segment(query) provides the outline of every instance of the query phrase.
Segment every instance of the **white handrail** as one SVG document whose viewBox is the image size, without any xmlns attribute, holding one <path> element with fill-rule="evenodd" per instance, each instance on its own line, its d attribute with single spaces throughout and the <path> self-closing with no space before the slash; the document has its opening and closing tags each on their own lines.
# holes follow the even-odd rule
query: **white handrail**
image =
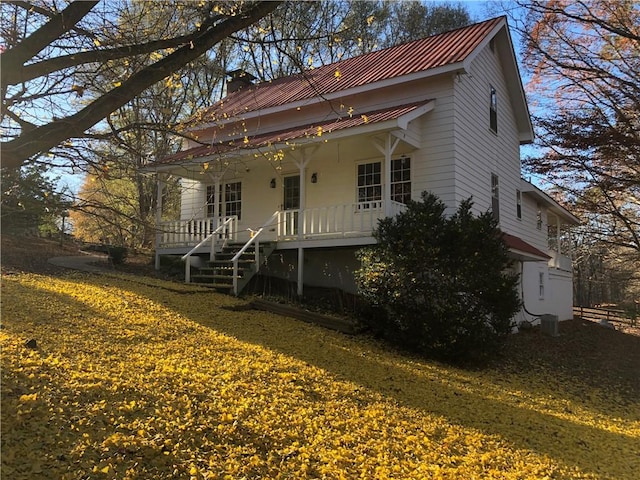
<svg viewBox="0 0 640 480">
<path fill-rule="evenodd" d="M 272 224 L 279 216 L 280 212 L 276 211 L 257 231 L 251 231 L 251 237 L 232 259 L 233 265 L 233 287 L 234 295 L 238 296 L 238 262 L 243 253 L 255 242 L 255 254 L 256 274 L 259 269 L 259 237 L 265 228 Z"/>
<path fill-rule="evenodd" d="M 234 219 L 234 217 L 230 217 L 220 225 L 211 233 L 182 257 L 180 259 L 186 262 L 185 267 L 185 283 L 190 283 L 190 279 L 191 255 L 196 251 L 203 245 L 208 241 L 225 229 Z M 214 247 L 212 244 L 212 251 Z"/>
</svg>

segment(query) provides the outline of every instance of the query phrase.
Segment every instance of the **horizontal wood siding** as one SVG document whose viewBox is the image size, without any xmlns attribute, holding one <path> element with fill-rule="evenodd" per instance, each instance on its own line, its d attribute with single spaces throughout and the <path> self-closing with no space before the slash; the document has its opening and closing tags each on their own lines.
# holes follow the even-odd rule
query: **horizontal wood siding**
<svg viewBox="0 0 640 480">
<path fill-rule="evenodd" d="M 515 120 L 515 116 L 497 51 L 499 45 L 497 41 L 495 53 L 487 45 L 472 62 L 470 74 L 461 75 L 455 82 L 455 113 L 456 179 L 455 195 L 457 203 L 473 195 L 475 212 L 480 213 L 491 209 L 491 173 L 499 176 L 500 226 L 506 231 L 516 233 L 519 229 L 516 217 L 516 191 L 519 187 L 520 177 L 519 143 Z M 491 86 L 497 90 L 497 134 L 490 129 L 489 107 Z"/>
<path fill-rule="evenodd" d="M 207 213 L 205 204 L 206 196 L 206 189 L 201 182 L 200 182 L 184 178 L 181 181 L 181 210 L 180 220 L 187 220 L 195 218 L 203 218 L 207 216 Z"/>
<path fill-rule="evenodd" d="M 546 209 L 542 208 L 542 225 L 540 229 L 537 229 L 537 220 L 538 202 L 525 193 L 522 193 L 522 220 L 520 221 L 519 230 L 514 234 L 543 251 L 548 251 L 548 222 Z"/>
<path fill-rule="evenodd" d="M 454 122 L 454 95 L 452 76 L 444 75 L 430 82 L 428 96 L 435 99 L 435 109 L 415 121 L 419 126 L 421 141 L 421 148 L 412 153 L 412 196 L 413 200 L 419 200 L 423 191 L 428 191 L 436 195 L 449 207 L 455 206 L 453 193 L 455 180 L 454 152 L 454 138 L 453 134 Z"/>
</svg>

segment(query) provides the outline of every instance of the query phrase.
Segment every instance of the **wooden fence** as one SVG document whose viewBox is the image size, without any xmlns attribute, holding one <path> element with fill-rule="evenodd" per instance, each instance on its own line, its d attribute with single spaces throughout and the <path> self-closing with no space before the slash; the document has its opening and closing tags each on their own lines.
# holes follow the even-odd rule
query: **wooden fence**
<svg viewBox="0 0 640 480">
<path fill-rule="evenodd" d="M 573 306 L 573 313 L 574 317 L 579 317 L 583 319 L 598 322 L 602 320 L 605 320 L 609 322 L 623 324 L 627 326 L 635 327 L 639 325 L 640 323 L 639 313 L 637 309 L 629 310 L 610 308 L 584 307 L 578 306 Z"/>
</svg>

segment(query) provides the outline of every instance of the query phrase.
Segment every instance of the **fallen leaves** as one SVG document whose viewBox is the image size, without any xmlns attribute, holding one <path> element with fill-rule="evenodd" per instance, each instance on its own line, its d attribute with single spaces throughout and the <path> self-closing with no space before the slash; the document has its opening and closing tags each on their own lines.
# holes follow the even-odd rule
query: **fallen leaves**
<svg viewBox="0 0 640 480">
<path fill-rule="evenodd" d="M 23 274 L 3 278 L 2 381 L 2 469 L 7 478 L 221 479 L 226 478 L 443 478 L 560 479 L 633 478 L 639 469 L 640 415 L 638 404 L 617 403 L 615 394 L 593 389 L 586 399 L 579 381 L 556 384 L 550 371 L 534 371 L 508 375 L 494 371 L 470 372 L 397 355 L 366 339 L 349 337 L 264 312 L 230 310 L 243 301 L 157 280 L 139 281 L 134 277 L 71 275 L 63 278 Z M 32 337 L 37 340 L 38 349 L 27 349 L 23 343 Z"/>
</svg>

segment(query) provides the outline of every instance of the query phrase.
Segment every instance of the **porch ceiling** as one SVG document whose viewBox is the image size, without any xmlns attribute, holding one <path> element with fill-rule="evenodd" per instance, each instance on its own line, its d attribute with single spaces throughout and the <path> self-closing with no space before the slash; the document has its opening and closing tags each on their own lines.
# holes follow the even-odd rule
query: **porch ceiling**
<svg viewBox="0 0 640 480">
<path fill-rule="evenodd" d="M 353 115 L 346 113 L 342 116 L 284 130 L 222 141 L 209 145 L 204 145 L 181 151 L 157 161 L 145 168 L 146 171 L 163 171 L 170 170 L 172 166 L 182 166 L 202 164 L 217 156 L 224 156 L 228 157 L 249 154 L 253 151 L 261 151 L 266 148 L 287 148 L 304 144 L 323 142 L 334 138 L 397 129 L 405 130 L 409 122 L 433 109 L 436 101 L 429 99 L 399 106 Z"/>
</svg>

